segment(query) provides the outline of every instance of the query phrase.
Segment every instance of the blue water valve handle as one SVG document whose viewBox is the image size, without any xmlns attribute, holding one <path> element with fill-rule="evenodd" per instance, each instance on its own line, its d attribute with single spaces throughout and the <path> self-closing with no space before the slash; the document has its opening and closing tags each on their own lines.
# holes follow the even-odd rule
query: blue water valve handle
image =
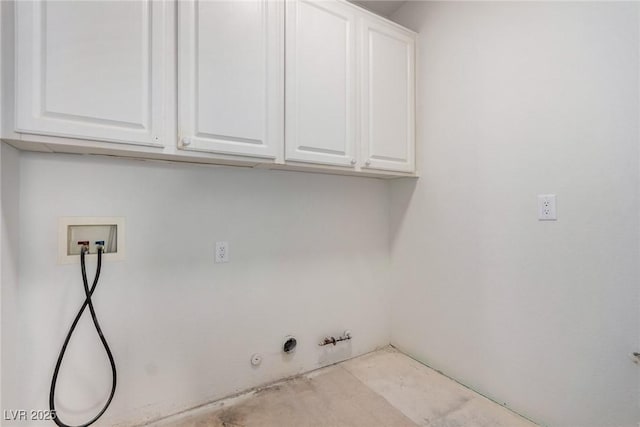
<svg viewBox="0 0 640 427">
<path fill-rule="evenodd" d="M 98 240 L 100 241 L 95 241 L 96 249 L 102 248 L 104 252 L 105 242 L 104 240 Z"/>
</svg>

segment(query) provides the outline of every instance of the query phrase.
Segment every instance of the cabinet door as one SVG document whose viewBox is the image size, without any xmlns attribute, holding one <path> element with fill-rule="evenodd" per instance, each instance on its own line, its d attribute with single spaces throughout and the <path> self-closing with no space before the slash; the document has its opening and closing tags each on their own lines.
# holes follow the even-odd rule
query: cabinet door
<svg viewBox="0 0 640 427">
<path fill-rule="evenodd" d="M 167 2 L 134 1 L 16 1 L 16 76 L 17 80 L 16 103 L 16 132 L 146 145 L 162 145 L 164 92 L 163 72 L 166 63 L 163 41 Z"/>
<path fill-rule="evenodd" d="M 363 167 L 391 171 L 414 172 L 415 130 L 414 82 L 415 64 L 415 38 L 413 34 L 389 23 L 368 18 L 362 20 L 361 115 L 361 134 Z"/>
<path fill-rule="evenodd" d="M 179 119 L 180 149 L 270 158 L 279 158 L 283 145 L 284 51 L 284 6 L 282 2 L 265 0 L 231 1 L 210 0 L 206 1 L 179 1 L 179 92 Z"/>
<path fill-rule="evenodd" d="M 286 126 L 285 143 L 287 160 L 346 166 L 355 166 L 356 110 L 356 56 L 355 8 L 337 1 L 316 1 L 295 0 L 287 2 L 286 69 Z"/>
</svg>

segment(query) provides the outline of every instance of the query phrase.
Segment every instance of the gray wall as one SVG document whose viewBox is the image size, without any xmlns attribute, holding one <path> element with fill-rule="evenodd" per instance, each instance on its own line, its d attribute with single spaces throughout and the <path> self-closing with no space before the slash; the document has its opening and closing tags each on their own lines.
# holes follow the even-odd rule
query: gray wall
<svg viewBox="0 0 640 427">
<path fill-rule="evenodd" d="M 421 177 L 417 182 L 395 182 L 392 187 L 392 258 L 395 298 L 392 313 L 392 343 L 421 360 L 541 423 L 557 426 L 636 426 L 640 420 L 638 367 L 627 356 L 640 346 L 639 204 L 638 81 L 638 3 L 576 2 L 408 2 L 393 18 L 419 32 L 418 155 Z M 537 221 L 537 194 L 558 194 L 558 222 Z"/>
<path fill-rule="evenodd" d="M 388 264 L 389 183 L 375 179 L 159 163 L 96 157 L 30 153 L 20 154 L 20 283 L 16 295 L 20 308 L 18 334 L 21 346 L 18 365 L 4 365 L 2 371 L 17 370 L 20 374 L 17 382 L 8 385 L 3 377 L 3 391 L 10 395 L 23 387 L 13 398 L 17 408 L 46 409 L 49 384 L 56 357 L 67 329 L 84 297 L 78 264 L 57 265 L 58 216 L 124 216 L 126 221 L 127 252 L 125 261 L 106 262 L 95 297 L 95 307 L 119 368 L 119 386 L 112 406 L 101 421 L 103 425 L 139 422 L 192 407 L 260 384 L 358 355 L 390 343 Z M 99 409 L 110 388 L 110 368 L 87 314 L 72 340 L 59 377 L 59 408 L 64 421 L 73 424 L 91 417 Z M 331 348 L 316 345 L 324 335 L 341 333 L 348 327 L 355 337 L 348 345 Z M 217 239 L 230 242 L 230 263 L 214 264 L 214 250 Z M 280 346 L 286 334 L 296 334 L 300 345 L 292 358 L 283 357 Z M 261 352 L 265 358 L 259 368 L 251 367 L 250 356 Z"/>
</svg>

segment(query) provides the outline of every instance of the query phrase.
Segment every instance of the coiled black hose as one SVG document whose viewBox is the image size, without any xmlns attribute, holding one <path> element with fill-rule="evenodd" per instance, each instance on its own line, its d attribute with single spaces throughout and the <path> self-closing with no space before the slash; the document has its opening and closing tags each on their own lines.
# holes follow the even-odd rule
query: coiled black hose
<svg viewBox="0 0 640 427">
<path fill-rule="evenodd" d="M 95 277 L 91 288 L 89 288 L 86 272 L 85 258 L 85 254 L 89 249 L 83 248 L 80 255 L 82 276 L 85 294 L 85 300 L 82 306 L 78 312 L 68 332 L 58 356 L 51 383 L 49 398 L 49 406 L 53 420 L 59 427 L 86 427 L 92 424 L 102 416 L 109 406 L 115 394 L 117 378 L 116 365 L 110 349 L 100 327 L 93 305 L 91 298 L 94 292 L 100 276 L 103 248 L 99 247 L 97 254 L 97 265 Z M 112 386 L 110 395 L 105 405 L 99 413 L 87 423 L 76 426 L 71 426 L 61 421 L 55 409 L 55 389 L 60 367 L 66 350 L 72 335 L 87 305 L 89 308 L 93 323 L 109 359 L 112 372 Z"/>
</svg>

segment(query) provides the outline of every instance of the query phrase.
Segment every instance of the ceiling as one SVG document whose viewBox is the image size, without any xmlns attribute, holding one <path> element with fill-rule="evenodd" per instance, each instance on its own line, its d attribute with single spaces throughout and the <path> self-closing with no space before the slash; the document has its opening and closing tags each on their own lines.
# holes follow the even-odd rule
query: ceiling
<svg viewBox="0 0 640 427">
<path fill-rule="evenodd" d="M 390 16 L 406 2 L 406 0 L 352 0 L 352 2 L 369 10 L 379 15 L 386 17 Z"/>
</svg>

